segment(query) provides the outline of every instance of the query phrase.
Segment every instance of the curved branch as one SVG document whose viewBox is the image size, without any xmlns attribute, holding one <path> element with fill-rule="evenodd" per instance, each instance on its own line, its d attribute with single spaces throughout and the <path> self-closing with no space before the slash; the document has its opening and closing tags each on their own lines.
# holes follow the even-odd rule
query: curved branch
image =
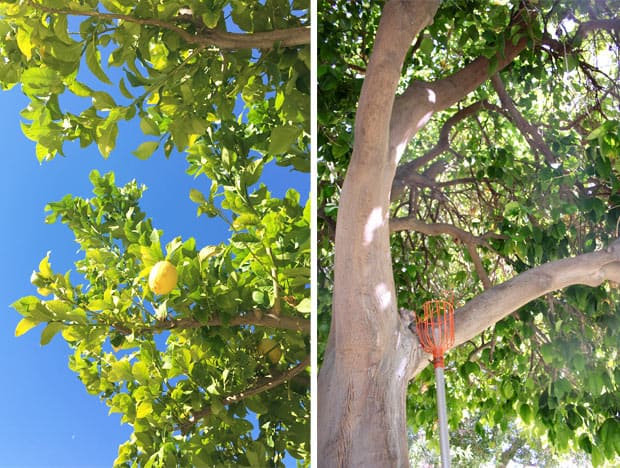
<svg viewBox="0 0 620 468">
<path fill-rule="evenodd" d="M 403 230 L 413 230 L 428 235 L 436 235 L 447 234 L 458 240 L 464 244 L 471 258 L 479 278 L 483 284 L 485 289 L 490 289 L 493 285 L 483 265 L 480 257 L 476 249 L 477 246 L 490 247 L 486 240 L 489 234 L 478 237 L 453 225 L 445 223 L 436 223 L 430 224 L 424 223 L 412 217 L 398 218 L 390 220 L 390 228 L 391 232 Z"/>
<path fill-rule="evenodd" d="M 547 293 L 573 285 L 580 284 L 595 287 L 606 281 L 620 282 L 620 238 L 606 249 L 566 259 L 550 262 L 524 272 L 501 284 L 486 291 L 455 311 L 455 346 L 470 340 L 495 323 L 529 302 Z"/>
<path fill-rule="evenodd" d="M 490 236 L 488 234 L 481 237 L 476 236 L 451 224 L 445 223 L 425 223 L 413 217 L 405 217 L 401 218 L 395 218 L 390 220 L 390 232 L 396 232 L 406 230 L 413 230 L 427 235 L 434 236 L 446 234 L 464 243 L 479 246 L 489 247 L 486 238 Z"/>
<path fill-rule="evenodd" d="M 145 25 L 155 26 L 175 32 L 189 44 L 193 44 L 202 47 L 215 46 L 222 50 L 235 49 L 269 49 L 277 46 L 284 47 L 291 47 L 310 44 L 310 26 L 305 26 L 292 28 L 284 30 L 277 30 L 249 33 L 234 33 L 212 29 L 206 29 L 199 34 L 195 35 L 176 25 L 156 18 L 139 18 L 129 15 L 113 13 L 105 13 L 96 11 L 64 9 L 48 7 L 29 1 L 28 4 L 33 8 L 46 13 L 67 15 L 92 17 L 110 20 L 118 20 Z"/>
<path fill-rule="evenodd" d="M 391 138 L 392 146 L 404 146 L 413 136 L 430 118 L 434 113 L 447 109 L 473 91 L 490 77 L 490 59 L 483 57 L 479 57 L 452 75 L 431 83 L 420 81 L 413 81 L 404 93 L 395 99 L 391 130 Z M 508 65 L 524 50 L 528 47 L 529 37 L 526 35 L 514 44 L 512 41 L 507 41 L 505 48 L 497 53 L 494 59 L 496 66 L 493 72 L 499 72 Z M 582 23 L 579 28 L 576 37 L 582 37 L 596 30 L 602 29 L 616 31 L 620 30 L 620 18 L 602 20 L 595 20 Z M 521 8 L 505 32 L 510 32 L 514 26 L 520 26 L 523 30 L 527 31 L 535 13 Z M 563 50 L 571 49 L 569 45 L 562 45 Z M 542 40 L 547 41 L 547 37 Z"/>
<path fill-rule="evenodd" d="M 490 77 L 491 65 L 491 60 L 485 57 L 480 57 L 452 75 L 432 83 L 431 87 L 437 96 L 435 111 L 446 109 L 454 104 L 474 90 Z M 511 40 L 506 41 L 504 49 L 498 51 L 494 58 L 496 62 L 493 72 L 498 72 L 511 63 L 528 45 L 531 26 L 536 14 L 535 10 L 528 10 L 526 6 L 522 6 L 517 12 L 508 26 L 505 34 L 512 36 L 513 28 L 520 27 L 525 36 L 515 43 Z"/>
<path fill-rule="evenodd" d="M 310 355 L 307 355 L 300 363 L 284 372 L 261 379 L 253 386 L 244 391 L 229 395 L 221 399 L 221 404 L 225 406 L 238 402 L 266 391 L 270 390 L 291 379 L 297 375 L 310 365 Z M 182 433 L 186 434 L 198 421 L 212 413 L 211 405 L 206 407 L 192 412 L 188 420 L 180 425 Z"/>
</svg>

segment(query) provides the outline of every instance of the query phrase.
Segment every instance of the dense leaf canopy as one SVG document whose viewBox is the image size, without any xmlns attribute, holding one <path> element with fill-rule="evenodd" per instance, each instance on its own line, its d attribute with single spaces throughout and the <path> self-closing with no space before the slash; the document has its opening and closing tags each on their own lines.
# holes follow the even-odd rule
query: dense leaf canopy
<svg viewBox="0 0 620 468">
<path fill-rule="evenodd" d="M 402 72 L 401 91 L 414 82 L 433 82 L 459 72 L 480 57 L 488 58 L 490 79 L 448 109 L 434 116 L 410 143 L 398 167 L 392 189 L 391 252 L 399 306 L 418 311 L 425 300 L 452 295 L 459 306 L 488 288 L 542 263 L 599 249 L 618 237 L 620 166 L 619 5 L 617 1 L 501 1 L 443 1 L 431 25 L 415 39 Z M 620 322 L 615 284 L 593 288 L 575 286 L 549 294 L 529 304 L 448 354 L 448 404 L 451 427 L 456 429 L 466 417 L 478 422 L 470 425 L 488 444 L 496 427 L 504 430 L 516 423 L 522 432 L 544 441 L 558 451 L 585 451 L 596 464 L 620 455 L 620 374 L 616 365 L 620 342 L 616 330 Z M 356 106 L 381 13 L 382 2 L 320 2 L 319 9 L 319 150 L 319 319 L 319 350 L 325 345 L 330 318 L 333 241 L 340 190 L 351 152 Z M 425 369 L 409 388 L 408 415 L 411 427 L 432 430 L 436 418 L 433 367 Z M 506 48 L 526 38 L 526 48 L 499 73 L 495 72 Z"/>
<path fill-rule="evenodd" d="M 163 246 L 162 233 L 138 206 L 144 187 L 134 181 L 117 187 L 113 173 L 92 172 L 93 198 L 69 195 L 48 205 L 48 222 L 62 221 L 72 232 L 84 255 L 75 262 L 76 272 L 53 272 L 48 254 L 31 278 L 39 294 L 18 299 L 12 306 L 23 316 L 15 332 L 19 336 L 42 323 L 41 345 L 59 334 L 74 350 L 69 363 L 89 392 L 100 397 L 134 429 L 129 441 L 120 446 L 116 466 L 281 466 L 286 452 L 306 464 L 309 458 L 309 316 L 310 208 L 297 191 L 289 189 L 283 198 L 275 198 L 261 181 L 262 169 L 271 162 L 303 173 L 309 171 L 309 43 L 308 2 L 294 0 L 187 2 L 153 1 L 41 1 L 0 2 L 0 84 L 6 89 L 18 84 L 31 101 L 22 114 L 24 135 L 36 142 L 36 156 L 41 162 L 65 154 L 64 142 L 77 141 L 82 148 L 94 144 L 105 158 L 114 151 L 121 121 L 137 119 L 144 136 L 132 154 L 144 160 L 160 149 L 168 158 L 175 150 L 186 155 L 189 175 L 209 177 L 212 186 L 208 194 L 192 189 L 188 196 L 197 204 L 199 215 L 224 218 L 230 225 L 230 241 L 216 245 L 198 246 L 193 238 L 173 240 Z M 157 295 L 148 286 L 149 271 L 156 262 L 166 259 L 178 270 L 178 284 L 169 294 Z M 260 343 L 268 337 L 282 353 L 259 349 Z"/>
</svg>

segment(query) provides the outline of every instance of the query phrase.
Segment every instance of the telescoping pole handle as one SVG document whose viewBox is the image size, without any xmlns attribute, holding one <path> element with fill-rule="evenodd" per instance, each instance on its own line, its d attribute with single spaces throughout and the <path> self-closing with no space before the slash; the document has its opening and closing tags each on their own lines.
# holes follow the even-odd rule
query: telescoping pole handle
<svg viewBox="0 0 620 468">
<path fill-rule="evenodd" d="M 437 402 L 440 436 L 441 463 L 443 468 L 450 468 L 450 457 L 449 440 L 447 414 L 446 406 L 445 387 L 444 371 L 443 367 L 435 367 Z"/>
</svg>

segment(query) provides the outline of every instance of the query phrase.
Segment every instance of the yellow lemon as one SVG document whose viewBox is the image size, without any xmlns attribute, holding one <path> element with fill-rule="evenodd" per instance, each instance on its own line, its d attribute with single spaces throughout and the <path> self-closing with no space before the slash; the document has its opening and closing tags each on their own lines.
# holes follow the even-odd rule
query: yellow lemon
<svg viewBox="0 0 620 468">
<path fill-rule="evenodd" d="M 265 338 L 261 340 L 258 346 L 258 350 L 261 355 L 266 355 L 272 363 L 277 363 L 280 359 L 282 355 L 282 351 L 279 344 L 275 341 L 269 338 Z"/>
<path fill-rule="evenodd" d="M 149 287 L 155 294 L 167 294 L 175 288 L 178 278 L 177 268 L 169 261 L 158 261 L 152 268 L 150 272 L 148 281 Z"/>
</svg>

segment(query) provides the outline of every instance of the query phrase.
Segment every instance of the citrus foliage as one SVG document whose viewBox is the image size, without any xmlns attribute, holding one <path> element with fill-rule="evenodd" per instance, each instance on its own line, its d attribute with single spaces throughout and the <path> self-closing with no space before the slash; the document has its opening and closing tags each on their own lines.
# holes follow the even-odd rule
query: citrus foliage
<svg viewBox="0 0 620 468">
<path fill-rule="evenodd" d="M 168 158 L 175 149 L 186 154 L 189 175 L 209 177 L 212 186 L 206 194 L 192 188 L 189 194 L 200 215 L 224 218 L 230 225 L 230 240 L 217 245 L 197 246 L 194 239 L 174 238 L 163 246 L 162 233 L 138 206 L 144 188 L 135 181 L 117 187 L 113 173 L 91 172 L 94 196 L 88 199 L 70 195 L 49 204 L 47 222 L 62 221 L 73 233 L 84 255 L 76 261 L 76 273 L 53 271 L 48 253 L 31 279 L 39 295 L 20 298 L 12 305 L 23 317 L 16 329 L 17 336 L 41 325 L 41 345 L 59 335 L 72 347 L 71 366 L 91 394 L 98 395 L 134 429 L 130 439 L 120 446 L 116 466 L 281 466 L 286 452 L 306 464 L 309 457 L 309 317 L 310 207 L 293 188 L 282 198 L 275 198 L 261 180 L 264 167 L 271 162 L 303 172 L 309 170 L 309 42 L 307 2 L 289 0 L 194 2 L 143 1 L 64 2 L 50 1 L 0 2 L 0 82 L 5 90 L 19 83 L 31 102 L 22 114 L 24 134 L 36 143 L 36 157 L 43 162 L 65 152 L 64 142 L 77 141 L 82 148 L 94 144 L 105 158 L 113 152 L 122 121 L 137 120 L 144 135 L 133 154 L 142 160 L 161 150 Z M 174 289 L 158 295 L 147 286 L 151 268 L 163 259 L 173 264 L 179 276 Z M 259 348 L 265 338 L 277 343 L 281 353 L 269 352 L 269 360 Z"/>
<path fill-rule="evenodd" d="M 307 1 L 270 0 L 264 4 L 239 0 L 211 2 L 162 2 L 153 0 L 136 2 L 118 1 L 59 2 L 49 1 L 0 2 L 0 31 L 2 55 L 6 59 L 0 67 L 0 80 L 4 89 L 19 83 L 32 102 L 22 116 L 30 122 L 23 125 L 25 134 L 37 143 L 37 156 L 41 161 L 62 153 L 64 142 L 77 140 L 82 147 L 95 143 L 102 155 L 107 157 L 115 147 L 119 122 L 139 118 L 143 133 L 151 137 L 137 147 L 134 154 L 145 160 L 160 147 L 168 156 L 174 148 L 181 151 L 205 137 L 223 147 L 229 147 L 235 137 L 250 140 L 250 146 L 279 156 L 280 163 L 292 164 L 301 169 L 310 167 L 304 152 L 308 143 L 309 89 L 309 45 L 309 37 L 297 41 L 300 47 L 282 47 L 278 37 L 259 51 L 243 37 L 275 30 L 297 31 L 307 23 Z M 61 96 L 67 92 L 80 98 L 81 112 L 67 111 Z M 239 128 L 234 110 L 239 98 L 243 100 L 249 125 Z M 94 77 L 100 82 L 97 90 L 86 84 L 85 79 Z M 109 92 L 113 81 L 119 88 L 114 98 Z M 225 33 L 231 26 L 240 33 Z"/>
<path fill-rule="evenodd" d="M 308 433 L 308 379 L 299 374 L 307 364 L 307 320 L 295 307 L 305 294 L 306 280 L 279 272 L 277 279 L 288 302 L 283 301 L 281 322 L 264 320 L 263 314 L 274 314 L 266 298 L 273 289 L 264 237 L 259 231 L 274 228 L 270 221 L 274 211 L 270 204 L 290 205 L 277 214 L 292 227 L 268 244 L 281 256 L 294 255 L 290 268 L 308 268 L 308 213 L 288 200 L 271 199 L 266 191 L 263 216 L 254 228 L 234 235 L 231 243 L 197 248 L 194 239 L 175 239 L 163 247 L 160 242 L 161 234 L 138 206 L 143 189 L 134 182 L 116 188 L 113 175 L 90 174 L 96 198 L 90 199 L 68 196 L 49 205 L 49 223 L 59 219 L 71 229 L 85 256 L 75 266 L 88 284 L 73 284 L 69 273 L 54 273 L 47 255 L 31 278 L 40 295 L 52 296 L 51 300 L 29 295 L 12 304 L 24 317 L 15 331 L 18 335 L 41 323 L 45 324 L 41 334 L 41 345 L 47 344 L 59 331 L 74 350 L 69 365 L 79 376 L 88 391 L 105 399 L 112 412 L 123 413 L 122 420 L 135 428 L 131 440 L 119 448 L 118 466 L 133 460 L 157 465 L 208 466 L 224 464 L 261 466 L 268 459 L 277 461 L 286 449 L 300 459 L 306 456 Z M 149 269 L 164 258 L 176 266 L 179 276 L 178 286 L 167 295 L 156 295 L 147 286 Z M 262 355 L 259 345 L 266 335 L 275 338 L 284 351 L 280 360 L 272 365 Z M 261 432 L 256 440 L 247 434 L 254 428 L 247 419 L 249 410 L 257 414 Z M 292 379 L 268 392 L 261 392 L 270 381 L 276 381 L 293 368 Z"/>
<path fill-rule="evenodd" d="M 423 302 L 453 290 L 458 306 L 488 288 L 541 263 L 603 248 L 618 236 L 620 176 L 620 152 L 618 2 L 453 2 L 442 2 L 433 22 L 414 42 L 402 76 L 402 88 L 414 80 L 431 81 L 451 75 L 482 55 L 491 59 L 489 77 L 505 47 L 527 37 L 528 47 L 507 68 L 448 110 L 434 117 L 410 144 L 392 185 L 393 218 L 403 222 L 390 242 L 399 306 L 419 310 Z M 616 364 L 620 342 L 615 330 L 620 321 L 614 284 L 593 288 L 575 286 L 530 303 L 477 338 L 448 354 L 447 393 L 451 428 L 457 428 L 468 409 L 479 408 L 483 417 L 473 426 L 483 440 L 494 426 L 505 429 L 516 420 L 521 430 L 549 443 L 556 451 L 585 451 L 596 465 L 620 456 L 620 422 L 618 418 L 620 379 Z M 325 342 L 329 327 L 331 260 L 339 192 L 353 144 L 352 130 L 357 100 L 381 11 L 378 2 L 321 2 L 318 34 L 326 39 L 319 46 L 319 245 L 321 259 L 319 313 L 319 342 Z M 436 417 L 433 371 L 427 367 L 409 388 L 408 414 L 411 425 L 431 431 Z M 514 18 L 527 12 L 527 32 L 510 26 Z"/>
</svg>

